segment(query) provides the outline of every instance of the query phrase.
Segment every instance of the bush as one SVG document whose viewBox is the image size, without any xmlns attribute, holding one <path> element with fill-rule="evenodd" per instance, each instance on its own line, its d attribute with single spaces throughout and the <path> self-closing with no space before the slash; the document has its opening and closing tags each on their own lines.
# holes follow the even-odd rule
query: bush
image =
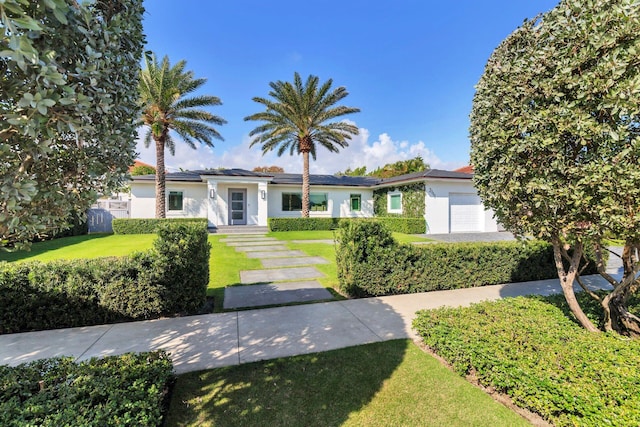
<svg viewBox="0 0 640 427">
<path fill-rule="evenodd" d="M 295 231 L 318 230 L 332 230 L 338 227 L 338 218 L 268 218 L 268 226 L 270 231 L 278 232 L 281 231 Z"/>
<path fill-rule="evenodd" d="M 16 264 L 0 263 L 0 330 L 0 334 L 68 327 L 84 326 L 121 321 L 146 319 L 178 313 L 196 313 L 204 305 L 209 274 L 208 269 L 210 246 L 207 240 L 208 232 L 197 224 L 178 224 L 171 223 L 160 226 L 153 250 L 119 258 L 102 258 L 86 260 L 60 260 L 48 263 L 34 262 Z"/>
<path fill-rule="evenodd" d="M 601 426 L 605 425 L 636 426 L 640 424 L 640 383 L 637 378 L 640 367 L 640 340 L 622 340 L 615 334 L 595 334 L 587 331 L 574 321 L 562 295 L 550 297 L 521 297 L 477 304 L 466 308 L 447 308 L 419 312 L 413 325 L 428 347 L 442 357 L 461 375 L 472 374 L 483 385 L 509 395 L 517 405 L 539 414 L 555 426 Z M 576 296 L 591 318 L 602 318 L 602 313 L 587 294 L 581 293 Z M 637 299 L 634 309 L 639 309 Z"/>
<path fill-rule="evenodd" d="M 157 426 L 162 424 L 169 384 L 173 379 L 173 366 L 167 354 L 161 351 L 115 356 L 75 363 L 72 358 L 62 358 L 44 359 L 14 367 L 0 366 L 0 425 L 9 427 L 31 425 L 62 426 L 66 425 L 83 426 L 110 426 L 114 425 Z"/>
<path fill-rule="evenodd" d="M 112 221 L 112 227 L 114 234 L 153 234 L 157 232 L 160 225 L 168 223 L 174 224 L 193 223 L 200 225 L 206 230 L 209 221 L 205 218 L 142 218 L 114 218 Z"/>
<path fill-rule="evenodd" d="M 453 244 L 447 243 L 419 246 L 399 244 L 393 239 L 389 230 L 379 222 L 361 221 L 342 222 L 337 238 L 336 259 L 340 291 L 352 296 L 376 296 L 473 287 L 494 284 L 546 279 L 557 277 L 551 245 L 540 241 L 518 242 L 466 243 Z M 590 267 L 584 274 L 595 273 L 595 262 Z"/>
<path fill-rule="evenodd" d="M 274 232 L 283 231 L 327 230 L 333 230 L 339 227 L 342 222 L 360 221 L 377 222 L 384 224 L 390 231 L 408 234 L 422 234 L 426 232 L 426 224 L 423 218 L 382 217 L 374 218 L 268 218 L 268 222 L 269 230 Z"/>
</svg>

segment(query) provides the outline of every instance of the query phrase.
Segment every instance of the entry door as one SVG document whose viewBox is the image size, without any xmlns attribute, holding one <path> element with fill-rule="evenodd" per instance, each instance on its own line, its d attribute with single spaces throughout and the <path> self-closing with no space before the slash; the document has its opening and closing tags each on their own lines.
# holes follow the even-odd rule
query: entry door
<svg viewBox="0 0 640 427">
<path fill-rule="evenodd" d="M 247 207 L 246 196 L 246 189 L 229 189 L 229 225 L 247 225 L 246 205 Z"/>
</svg>

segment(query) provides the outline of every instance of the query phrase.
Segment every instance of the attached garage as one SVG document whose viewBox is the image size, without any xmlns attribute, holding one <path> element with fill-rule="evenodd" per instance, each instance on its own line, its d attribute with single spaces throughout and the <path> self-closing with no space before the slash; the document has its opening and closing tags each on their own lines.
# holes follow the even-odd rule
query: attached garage
<svg viewBox="0 0 640 427">
<path fill-rule="evenodd" d="M 450 233 L 463 232 L 480 232 L 484 231 L 484 219 L 482 203 L 480 198 L 477 194 L 467 193 L 449 193 L 449 207 L 450 229 Z"/>
</svg>

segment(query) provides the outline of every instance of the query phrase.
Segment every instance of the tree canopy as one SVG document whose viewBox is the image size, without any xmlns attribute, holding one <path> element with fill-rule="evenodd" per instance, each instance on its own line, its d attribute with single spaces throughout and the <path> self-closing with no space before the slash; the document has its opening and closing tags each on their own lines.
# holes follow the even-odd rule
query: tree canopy
<svg viewBox="0 0 640 427">
<path fill-rule="evenodd" d="M 142 0 L 82 2 L 71 0 L 5 0 L 0 3 L 0 66 L 2 78 L 0 99 L 0 249 L 24 247 L 34 238 L 53 234 L 74 222 L 74 216 L 83 217 L 100 192 L 106 194 L 122 185 L 129 166 L 134 160 L 135 134 L 134 120 L 138 113 L 136 84 L 144 39 L 142 31 Z"/>
<path fill-rule="evenodd" d="M 493 209 L 502 225 L 519 235 L 531 235 L 553 242 L 558 271 L 566 298 L 575 316 L 587 329 L 596 330 L 577 303 L 572 287 L 574 278 L 582 284 L 579 276 L 585 248 L 594 245 L 600 262 L 601 273 L 615 288 L 605 299 L 592 294 L 602 304 L 606 314 L 605 327 L 629 334 L 640 334 L 640 320 L 626 311 L 624 304 L 630 293 L 637 288 L 638 256 L 640 236 L 640 8 L 636 0 L 563 0 L 556 8 L 534 20 L 527 21 L 498 46 L 490 58 L 476 89 L 471 116 L 471 160 L 475 170 L 474 180 L 485 205 Z M 619 282 L 604 272 L 602 238 L 612 236 L 626 240 L 624 279 Z"/>
<path fill-rule="evenodd" d="M 335 105 L 349 95 L 345 87 L 331 88 L 333 82 L 331 78 L 321 85 L 317 76 L 309 75 L 304 84 L 300 76 L 296 71 L 293 83 L 281 81 L 271 82 L 270 98 L 254 97 L 253 100 L 265 107 L 264 111 L 245 117 L 245 121 L 259 121 L 264 122 L 249 133 L 252 138 L 251 146 L 260 144 L 264 154 L 275 149 L 279 157 L 287 151 L 291 154 L 302 154 L 303 159 L 302 210 L 302 217 L 309 217 L 309 154 L 315 160 L 318 145 L 333 153 L 348 146 L 348 140 L 359 133 L 357 126 L 344 121 L 331 121 L 340 117 L 361 111 L 357 108 Z"/>
<path fill-rule="evenodd" d="M 213 148 L 213 139 L 224 140 L 214 126 L 226 124 L 226 120 L 200 108 L 222 105 L 218 97 L 206 95 L 187 96 L 203 86 L 207 80 L 203 78 L 194 78 L 193 71 L 185 71 L 186 61 L 182 60 L 172 66 L 166 55 L 160 63 L 152 53 L 145 57 L 145 68 L 141 71 L 139 88 L 142 113 L 137 125 L 148 127 L 143 141 L 147 147 L 154 141 L 156 150 L 156 218 L 166 217 L 165 178 L 165 148 L 169 149 L 171 154 L 175 154 L 175 141 L 172 135 L 173 132 L 190 147 L 196 149 L 196 141 Z"/>
<path fill-rule="evenodd" d="M 410 159 L 387 164 L 372 171 L 367 173 L 367 169 L 365 165 L 354 169 L 349 168 L 343 172 L 338 172 L 337 175 L 358 176 L 369 176 L 383 178 L 388 178 L 421 171 L 429 170 L 430 166 L 424 162 L 421 156 L 417 156 L 417 157 Z"/>
<path fill-rule="evenodd" d="M 251 170 L 255 172 L 274 173 L 284 173 L 284 169 L 283 168 L 278 166 L 273 165 L 271 166 L 261 166 L 255 167 Z"/>
</svg>

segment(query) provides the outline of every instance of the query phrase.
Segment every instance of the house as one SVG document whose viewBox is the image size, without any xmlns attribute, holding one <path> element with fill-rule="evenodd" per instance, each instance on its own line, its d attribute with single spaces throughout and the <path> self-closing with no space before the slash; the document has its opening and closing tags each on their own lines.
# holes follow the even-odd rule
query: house
<svg viewBox="0 0 640 427">
<path fill-rule="evenodd" d="M 472 182 L 472 174 L 460 172 L 433 169 L 386 179 L 370 177 L 319 175 L 310 175 L 310 217 L 364 218 L 378 216 L 425 217 L 428 233 L 482 232 L 497 231 L 498 226 L 490 210 L 485 210 Z M 224 225 L 250 225 L 267 226 L 267 218 L 300 217 L 302 203 L 301 186 L 303 177 L 299 174 L 254 172 L 241 169 L 214 169 L 166 173 L 167 218 L 206 217 L 213 228 Z M 133 176 L 130 184 L 131 218 L 153 218 L 155 213 L 155 177 L 151 175 Z"/>
</svg>

